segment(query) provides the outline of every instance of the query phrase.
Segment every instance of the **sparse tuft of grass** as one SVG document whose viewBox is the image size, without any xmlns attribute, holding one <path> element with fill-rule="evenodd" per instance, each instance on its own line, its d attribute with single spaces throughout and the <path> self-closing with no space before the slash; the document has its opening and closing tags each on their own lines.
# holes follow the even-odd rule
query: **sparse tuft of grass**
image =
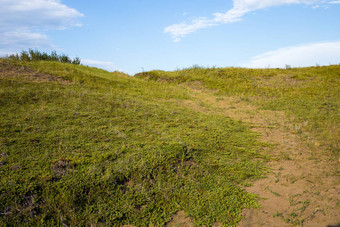
<svg viewBox="0 0 340 227">
<path fill-rule="evenodd" d="M 280 197 L 281 195 L 278 193 L 272 190 L 268 187 L 266 187 L 265 190 L 269 191 L 271 193 L 276 196 Z"/>
</svg>

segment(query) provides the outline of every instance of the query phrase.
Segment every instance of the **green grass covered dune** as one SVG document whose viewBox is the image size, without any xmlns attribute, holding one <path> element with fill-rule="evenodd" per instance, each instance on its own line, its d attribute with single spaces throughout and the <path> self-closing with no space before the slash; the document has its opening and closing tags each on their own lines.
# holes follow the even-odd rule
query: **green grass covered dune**
<svg viewBox="0 0 340 227">
<path fill-rule="evenodd" d="M 103 70 L 78 65 L 45 61 L 28 62 L 15 60 L 0 59 L 0 222 L 2 226 L 23 225 L 85 225 L 98 224 L 119 226 L 125 224 L 144 226 L 151 224 L 157 227 L 170 221 L 172 215 L 178 211 L 183 210 L 193 219 L 196 225 L 210 225 L 216 222 L 234 226 L 240 219 L 241 209 L 258 206 L 255 195 L 246 192 L 241 186 L 264 175 L 266 158 L 262 151 L 264 144 L 257 141 L 257 135 L 245 124 L 217 114 L 199 113 L 168 101 L 191 99 L 189 90 L 171 83 L 166 83 L 122 76 L 118 73 L 110 73 Z M 226 91 L 227 86 L 220 91 Z"/>
<path fill-rule="evenodd" d="M 136 77 L 154 81 L 159 81 L 174 84 L 182 84 L 190 86 L 196 86 L 198 82 L 206 88 L 215 90 L 221 95 L 233 96 L 265 109 L 285 111 L 287 115 L 295 119 L 297 134 L 303 130 L 317 137 L 320 143 L 333 152 L 336 156 L 340 156 L 340 69 L 340 65 L 332 65 L 330 66 L 301 68 L 273 69 L 257 69 L 235 68 L 203 68 L 196 66 L 186 69 L 169 72 L 157 70 L 135 74 Z"/>
</svg>

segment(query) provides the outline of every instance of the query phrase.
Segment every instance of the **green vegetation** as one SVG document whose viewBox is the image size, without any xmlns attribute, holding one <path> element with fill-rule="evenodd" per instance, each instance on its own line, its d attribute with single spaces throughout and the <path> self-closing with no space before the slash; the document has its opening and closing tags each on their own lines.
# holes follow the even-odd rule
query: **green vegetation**
<svg viewBox="0 0 340 227">
<path fill-rule="evenodd" d="M 213 113 L 198 113 L 168 100 L 189 100 L 191 95 L 188 89 L 168 83 L 161 83 L 122 76 L 122 73 L 110 73 L 99 69 L 50 61 L 24 61 L 0 59 L 0 222 L 2 226 L 33 225 L 115 225 L 130 224 L 138 226 L 146 226 L 151 223 L 155 226 L 160 226 L 170 221 L 172 215 L 178 211 L 183 210 L 193 219 L 196 225 L 211 225 L 216 222 L 234 226 L 241 218 L 240 214 L 243 208 L 258 207 L 256 196 L 245 191 L 242 186 L 252 179 L 258 179 L 264 175 L 266 158 L 262 151 L 264 145 L 256 140 L 257 135 L 241 122 Z"/>
<path fill-rule="evenodd" d="M 136 74 L 136 77 L 176 84 L 183 84 L 191 86 L 196 85 L 198 81 L 204 87 L 217 90 L 219 94 L 238 97 L 243 100 L 259 106 L 264 109 L 285 111 L 290 116 L 295 119 L 296 125 L 291 129 L 300 135 L 302 130 L 314 134 L 320 140 L 317 144 L 325 145 L 338 156 L 340 152 L 340 65 L 331 65 L 333 66 L 319 67 L 297 68 L 286 67 L 286 69 L 256 69 L 234 68 L 202 68 L 198 66 L 173 72 L 159 71 L 153 71 Z"/>
<path fill-rule="evenodd" d="M 58 55 L 56 51 L 52 51 L 50 55 L 44 52 L 41 53 L 41 52 L 37 50 L 30 49 L 27 51 L 22 51 L 19 56 L 19 54 L 13 54 L 9 56 L 8 55 L 8 59 L 16 61 L 54 61 L 64 63 L 70 63 L 74 64 L 79 65 L 81 62 L 80 58 L 77 57 L 72 60 L 66 55 L 65 54 L 59 55 Z"/>
<path fill-rule="evenodd" d="M 55 52 L 50 55 L 31 50 L 5 59 L 0 59 L 0 225 L 6 226 L 67 225 L 110 225 L 161 226 L 170 221 L 173 214 L 183 210 L 194 222 L 196 226 L 210 226 L 216 222 L 231 226 L 236 225 L 241 218 L 242 209 L 259 206 L 255 195 L 247 192 L 243 187 L 265 175 L 268 158 L 263 150 L 267 144 L 258 141 L 258 135 L 251 130 L 249 125 L 229 118 L 214 109 L 200 112 L 180 104 L 194 99 L 191 87 L 217 91 L 216 101 L 232 96 L 265 109 L 285 111 L 294 121 L 293 131 L 300 135 L 306 132 L 316 135 L 320 143 L 339 155 L 340 66 L 276 69 L 204 68 L 196 67 L 172 72 L 156 71 L 144 72 L 132 77 L 120 72 L 111 72 L 76 64 L 67 64 Z M 296 214 L 291 213 L 289 222 L 295 224 Z M 198 108 L 210 108 L 206 103 L 201 102 Z M 281 196 L 267 187 L 271 193 Z"/>
</svg>

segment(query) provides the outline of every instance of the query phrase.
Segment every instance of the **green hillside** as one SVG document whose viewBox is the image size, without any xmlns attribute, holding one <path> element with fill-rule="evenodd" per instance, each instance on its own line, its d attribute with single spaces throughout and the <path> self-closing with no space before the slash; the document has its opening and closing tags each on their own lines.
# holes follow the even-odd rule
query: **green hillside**
<svg viewBox="0 0 340 227">
<path fill-rule="evenodd" d="M 263 109 L 285 111 L 294 123 L 294 131 L 307 139 L 314 137 L 324 149 L 331 151 L 334 159 L 339 155 L 340 87 L 340 66 L 317 67 L 294 69 L 268 69 L 260 70 L 229 68 L 215 68 L 207 69 L 196 67 L 172 72 L 154 71 L 141 73 L 132 78 L 120 72 L 111 73 L 100 69 L 80 65 L 46 61 L 28 62 L 0 58 L 0 226 L 34 226 L 40 225 L 93 226 L 101 225 L 112 226 L 132 225 L 137 226 L 163 226 L 179 211 L 184 211 L 197 226 L 218 224 L 235 226 L 241 219 L 242 209 L 259 207 L 257 196 L 244 189 L 257 179 L 264 177 L 268 171 L 266 164 L 271 158 L 271 151 L 275 145 L 258 140 L 259 134 L 251 130 L 252 125 L 229 117 L 202 101 L 198 106 L 208 110 L 199 111 L 184 104 L 198 99 L 193 90 L 207 91 L 217 101 L 226 97 L 237 97 L 240 102 L 246 102 Z"/>
<path fill-rule="evenodd" d="M 145 225 L 151 223 L 158 226 L 169 221 L 172 214 L 179 210 L 184 210 L 199 224 L 211 224 L 217 221 L 234 225 L 240 218 L 240 213 L 243 208 L 257 206 L 254 195 L 247 193 L 241 186 L 246 180 L 260 178 L 264 169 L 261 148 L 262 144 L 256 141 L 256 136 L 245 124 L 220 116 L 199 113 L 166 101 L 191 98 L 188 90 L 179 88 L 174 85 L 123 77 L 99 69 L 53 62 L 11 62 L 1 59 L 1 180 L 0 199 L 1 223 L 10 224 L 82 225 L 101 223 L 118 225 L 123 224 Z"/>
<path fill-rule="evenodd" d="M 328 148 L 339 156 L 340 149 L 340 65 L 334 65 L 330 66 L 301 68 L 273 69 L 256 69 L 234 68 L 202 68 L 197 66 L 187 69 L 171 72 L 159 71 L 155 71 L 140 73 L 135 76 L 156 81 L 164 81 L 175 84 L 183 84 L 190 87 L 199 85 L 207 88 L 216 90 L 220 95 L 233 96 L 264 109 L 285 111 L 288 115 L 294 117 L 296 123 L 303 124 L 298 126 L 297 130 L 300 131 L 301 127 L 317 136 L 321 140 L 323 144 L 327 144 Z"/>
</svg>

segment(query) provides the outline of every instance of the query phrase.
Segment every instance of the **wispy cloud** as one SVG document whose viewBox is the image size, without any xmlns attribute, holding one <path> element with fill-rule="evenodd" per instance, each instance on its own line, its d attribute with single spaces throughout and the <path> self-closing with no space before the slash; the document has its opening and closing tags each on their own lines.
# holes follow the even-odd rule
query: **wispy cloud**
<svg viewBox="0 0 340 227">
<path fill-rule="evenodd" d="M 164 32 L 170 34 L 175 42 L 180 41 L 183 37 L 200 29 L 218 25 L 236 22 L 242 20 L 243 16 L 250 12 L 275 6 L 285 5 L 290 4 L 313 4 L 324 0 L 233 0 L 233 8 L 224 13 L 214 13 L 211 18 L 203 17 L 195 19 L 190 22 L 182 22 L 178 24 L 174 24 L 169 26 L 164 29 Z"/>
<path fill-rule="evenodd" d="M 312 66 L 317 64 L 319 65 L 340 64 L 340 41 L 336 41 L 332 42 L 324 42 L 307 44 L 295 46 L 286 47 L 282 48 L 259 55 L 252 58 L 247 63 L 240 65 L 244 67 L 257 68 L 263 68 L 270 67 L 274 68 L 278 67 L 281 68 L 286 66 L 284 65 L 290 65 L 294 67 Z"/>
<path fill-rule="evenodd" d="M 49 45 L 48 38 L 45 32 L 49 30 L 62 30 L 74 26 L 80 26 L 78 18 L 84 15 L 74 9 L 70 8 L 63 4 L 58 0 L 29 0 L 31 1 L 23 0 L 0 0 L 0 48 L 8 50 L 18 50 L 29 47 L 37 47 Z"/>
<path fill-rule="evenodd" d="M 5 52 L 0 50 L 0 57 L 8 56 L 14 54 L 16 54 L 16 52 L 12 52 L 6 51 Z"/>
<path fill-rule="evenodd" d="M 328 3 L 333 4 L 340 4 L 340 0 L 336 1 L 331 1 Z"/>
<path fill-rule="evenodd" d="M 48 45 L 48 37 L 44 34 L 31 32 L 29 31 L 20 31 L 14 30 L 12 31 L 4 31 L 1 33 L 0 42 L 0 46 L 5 46 L 9 47 L 10 46 L 23 47 L 40 46 L 44 46 Z"/>
<path fill-rule="evenodd" d="M 213 21 L 206 18 L 199 18 L 195 20 L 193 20 L 191 24 L 184 23 L 184 22 L 179 24 L 175 24 L 165 28 L 165 33 L 170 33 L 172 36 L 175 42 L 181 41 L 180 40 L 180 39 L 193 32 L 199 29 L 208 27 L 212 26 L 217 25 L 217 23 Z"/>
<path fill-rule="evenodd" d="M 101 61 L 89 59 L 82 59 L 81 62 L 81 64 L 100 68 L 110 71 L 113 71 L 118 70 L 117 67 L 114 63 L 105 61 Z"/>
</svg>

